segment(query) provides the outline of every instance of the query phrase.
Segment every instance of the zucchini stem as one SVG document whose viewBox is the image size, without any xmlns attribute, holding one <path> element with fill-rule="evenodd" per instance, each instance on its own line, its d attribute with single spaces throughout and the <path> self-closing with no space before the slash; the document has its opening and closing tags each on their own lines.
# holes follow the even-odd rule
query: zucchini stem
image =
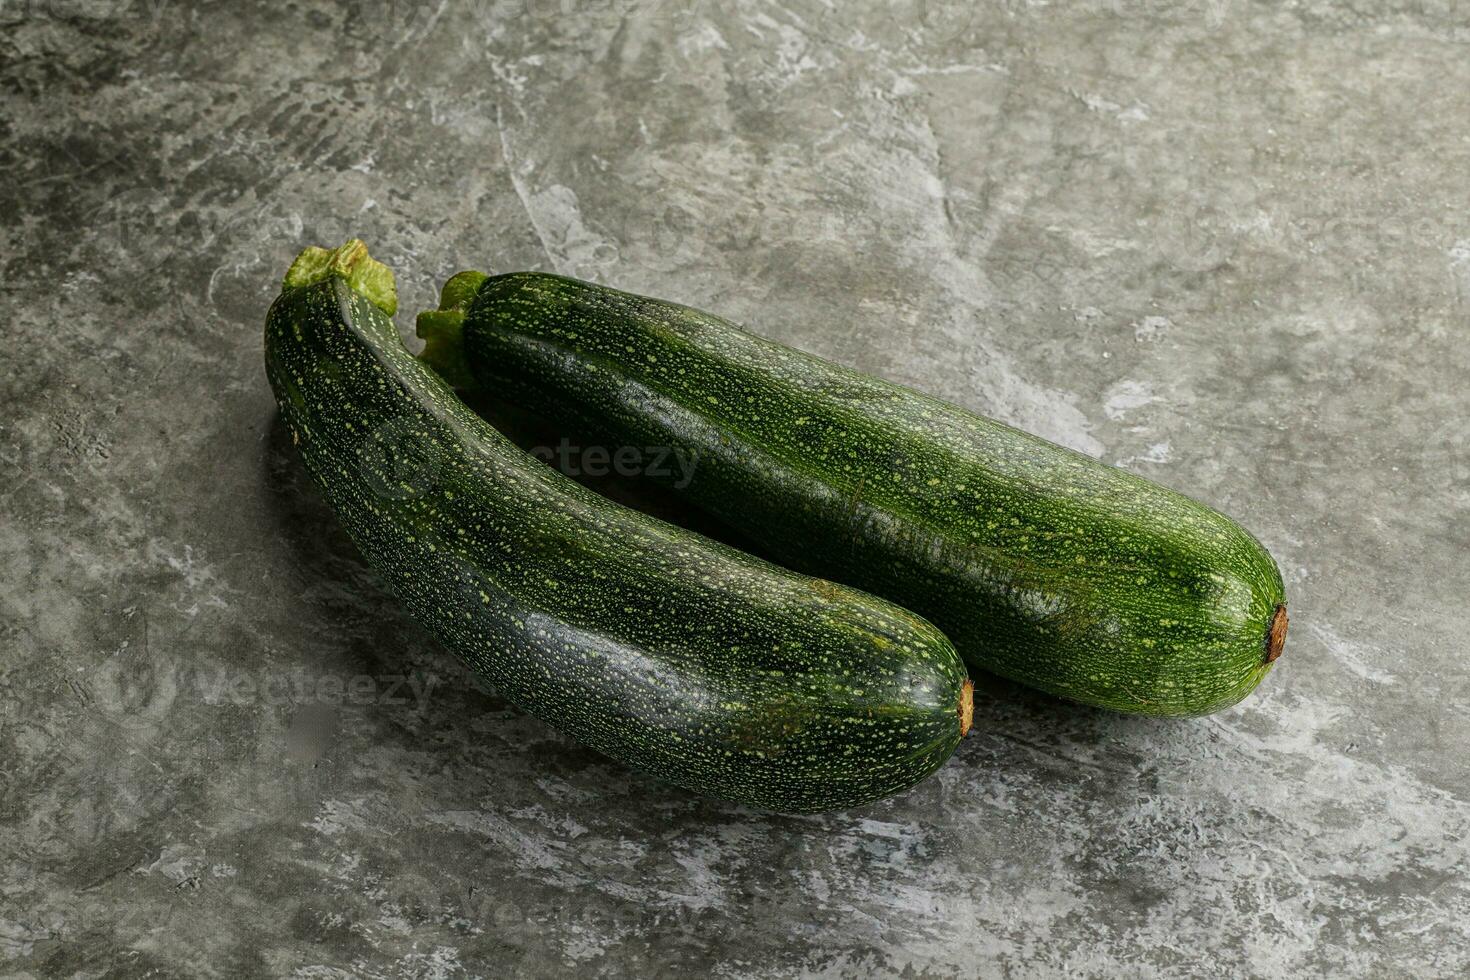
<svg viewBox="0 0 1470 980">
<path fill-rule="evenodd" d="M 397 301 L 394 275 L 388 267 L 370 257 L 366 245 L 359 239 L 353 238 L 334 250 L 311 246 L 301 251 L 288 270 L 282 288 L 289 289 L 312 285 L 334 275 L 342 277 L 349 286 L 391 317 L 396 313 Z"/>
<path fill-rule="evenodd" d="M 1277 605 L 1270 624 L 1267 640 L 1265 663 L 1269 665 L 1279 658 L 1283 650 L 1288 624 L 1287 606 L 1283 603 Z"/>
<path fill-rule="evenodd" d="M 450 385 L 461 390 L 471 390 L 477 387 L 463 348 L 463 322 L 467 310 L 487 276 L 476 271 L 464 271 L 452 276 L 442 287 L 439 308 L 418 313 L 415 327 L 416 335 L 426 342 L 419 358 Z"/>
</svg>

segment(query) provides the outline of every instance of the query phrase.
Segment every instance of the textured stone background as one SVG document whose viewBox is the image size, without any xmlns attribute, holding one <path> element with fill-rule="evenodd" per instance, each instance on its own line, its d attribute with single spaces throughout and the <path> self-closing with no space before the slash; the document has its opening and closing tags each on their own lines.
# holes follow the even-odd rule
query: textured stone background
<svg viewBox="0 0 1470 980">
<path fill-rule="evenodd" d="M 579 975 L 1462 976 L 1470 967 L 1470 660 L 1466 657 L 1470 370 L 1470 10 L 1461 0 L 1079 0 L 1075 2 L 551 0 L 249 4 L 147 0 L 0 0 L 0 314 L 5 330 L 0 387 L 0 975 Z M 1205 720 L 1115 718 L 988 683 L 973 736 L 940 775 L 900 799 L 825 818 L 772 817 L 687 797 L 607 763 L 480 689 L 385 596 L 312 490 L 278 428 L 261 361 L 261 319 L 294 252 L 359 234 L 398 271 L 406 312 L 431 303 L 437 282 L 461 266 L 552 269 L 708 307 L 791 343 L 1000 417 L 1198 496 L 1241 518 L 1281 561 L 1294 629 L 1279 668 L 1246 704 Z"/>
</svg>

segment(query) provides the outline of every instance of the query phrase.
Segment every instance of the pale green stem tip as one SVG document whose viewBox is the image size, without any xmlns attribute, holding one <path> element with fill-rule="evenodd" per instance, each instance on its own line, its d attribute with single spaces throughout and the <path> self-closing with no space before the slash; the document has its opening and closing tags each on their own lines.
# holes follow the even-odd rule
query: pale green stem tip
<svg viewBox="0 0 1470 980">
<path fill-rule="evenodd" d="M 366 246 L 361 240 L 352 239 L 332 251 L 313 245 L 303 250 L 292 264 L 285 277 L 283 288 L 297 288 L 314 284 L 334 275 L 342 277 L 348 285 L 390 316 L 395 314 L 397 306 L 396 288 L 393 273 L 388 267 L 370 257 Z"/>
<path fill-rule="evenodd" d="M 465 313 L 487 276 L 480 272 L 464 271 L 450 278 L 442 288 L 439 309 L 421 312 L 416 318 L 416 335 L 425 341 L 425 347 L 418 357 L 452 386 L 461 390 L 473 390 L 477 385 L 470 371 L 463 345 L 463 325 Z"/>
</svg>

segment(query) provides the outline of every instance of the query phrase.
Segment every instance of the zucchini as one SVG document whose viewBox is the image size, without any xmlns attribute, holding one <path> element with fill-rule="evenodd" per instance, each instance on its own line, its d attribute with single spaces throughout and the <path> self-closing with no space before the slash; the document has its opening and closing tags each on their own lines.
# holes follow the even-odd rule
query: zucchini
<svg viewBox="0 0 1470 980">
<path fill-rule="evenodd" d="M 354 240 L 333 251 L 306 249 L 291 267 L 264 327 L 267 374 L 283 418 L 313 478 L 367 561 L 385 578 L 416 619 L 516 704 L 608 756 L 690 790 L 769 810 L 816 811 L 859 805 L 902 790 L 934 771 L 950 756 L 970 723 L 970 683 L 952 644 L 933 626 L 905 610 L 847 587 L 799 575 L 606 500 L 525 454 L 469 410 L 439 378 L 406 350 L 391 319 L 396 305 L 392 274 Z"/>
<path fill-rule="evenodd" d="M 930 619 L 952 639 L 970 665 L 1085 704 L 1151 715 L 1197 715 L 1236 703 L 1256 687 L 1283 649 L 1287 618 L 1280 572 L 1268 553 L 1249 533 L 1219 512 L 1155 483 L 960 408 L 751 335 L 723 319 L 683 306 L 545 273 L 516 273 L 489 278 L 471 271 L 450 279 L 438 310 L 420 315 L 425 360 L 463 384 L 471 380 L 585 435 L 631 445 L 663 444 L 699 458 L 683 494 L 745 534 L 768 558 L 884 596 Z"/>
</svg>

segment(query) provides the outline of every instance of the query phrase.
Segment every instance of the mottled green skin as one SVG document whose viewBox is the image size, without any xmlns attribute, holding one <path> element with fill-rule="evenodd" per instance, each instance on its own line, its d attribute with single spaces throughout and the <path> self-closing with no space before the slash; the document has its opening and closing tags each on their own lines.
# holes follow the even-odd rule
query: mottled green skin
<svg viewBox="0 0 1470 980">
<path fill-rule="evenodd" d="M 957 710 L 966 673 L 952 646 L 934 627 L 907 611 L 846 587 L 796 574 L 610 502 L 529 457 L 466 408 L 439 378 L 404 349 L 392 320 L 338 274 L 283 291 L 270 310 L 264 332 L 267 372 L 283 416 L 312 476 L 362 553 L 421 622 L 517 705 L 615 759 L 694 791 L 776 811 L 818 811 L 862 804 L 902 790 L 931 773 L 949 757 L 961 738 Z"/>
<path fill-rule="evenodd" d="M 1238 702 L 1267 674 L 1267 629 L 1284 592 L 1279 571 L 1264 547 L 1232 520 L 1167 488 L 949 404 L 751 335 L 722 319 L 685 307 L 547 274 L 521 273 L 489 278 L 466 272 L 446 286 L 446 300 L 474 289 L 461 325 L 469 369 L 482 385 L 589 434 L 632 445 L 669 444 L 700 455 L 686 495 L 749 535 L 775 560 L 882 595 L 927 617 L 947 633 L 971 665 L 1077 701 L 1135 713 L 1198 715 Z M 445 360 L 458 335 L 452 314 L 430 314 L 424 324 Z"/>
</svg>

